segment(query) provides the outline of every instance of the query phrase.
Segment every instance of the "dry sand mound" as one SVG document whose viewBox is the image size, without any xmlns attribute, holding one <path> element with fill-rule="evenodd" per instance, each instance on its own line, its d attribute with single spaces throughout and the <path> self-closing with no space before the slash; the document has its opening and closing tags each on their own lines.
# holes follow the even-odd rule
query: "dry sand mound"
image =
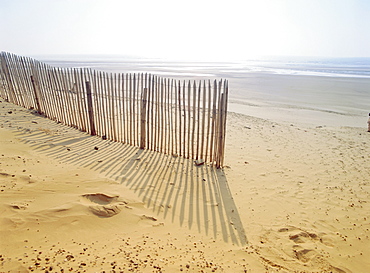
<svg viewBox="0 0 370 273">
<path fill-rule="evenodd" d="M 95 215 L 96 215 L 100 217 L 111 217 L 121 212 L 122 206 L 126 206 L 127 202 L 117 200 L 119 196 L 110 196 L 105 194 L 99 193 L 96 193 L 92 194 L 86 194 L 82 195 L 83 200 L 82 201 L 83 203 L 87 203 L 88 206 L 91 212 Z"/>
</svg>

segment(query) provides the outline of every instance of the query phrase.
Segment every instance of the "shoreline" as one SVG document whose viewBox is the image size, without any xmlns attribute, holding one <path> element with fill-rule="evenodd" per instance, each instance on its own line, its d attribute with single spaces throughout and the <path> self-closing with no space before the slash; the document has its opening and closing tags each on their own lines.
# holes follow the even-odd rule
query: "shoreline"
<svg viewBox="0 0 370 273">
<path fill-rule="evenodd" d="M 35 271 L 52 266 L 54 270 L 84 270 L 91 272 L 116 269 L 149 272 L 159 268 L 168 270 L 232 272 L 256 271 L 311 272 L 315 271 L 358 272 L 370 270 L 368 245 L 370 241 L 369 223 L 367 218 L 370 213 L 370 184 L 368 180 L 370 173 L 370 135 L 365 128 L 335 127 L 315 127 L 283 123 L 229 112 L 227 125 L 225 169 L 216 171 L 208 166 L 196 167 L 188 160 L 146 151 L 118 143 L 107 142 L 33 114 L 28 110 L 2 101 L 0 111 L 1 118 L 0 138 L 3 149 L 0 164 L 2 197 L 0 203 L 2 233 L 6 235 L 0 244 L 1 270 Z"/>
<path fill-rule="evenodd" d="M 252 116 L 256 116 L 274 121 L 298 123 L 311 124 L 317 126 L 339 126 L 362 127 L 369 113 L 370 98 L 368 88 L 370 84 L 370 77 L 354 77 L 349 74 L 345 77 L 339 76 L 323 76 L 307 73 L 307 75 L 295 74 L 294 69 L 305 72 L 325 70 L 331 68 L 325 66 L 326 62 L 320 64 L 309 62 L 297 63 L 299 58 L 292 63 L 288 62 L 272 60 L 258 61 L 236 62 L 181 62 L 141 58 L 137 59 L 127 58 L 120 58 L 115 62 L 113 57 L 104 59 L 104 55 L 93 62 L 93 69 L 116 73 L 146 73 L 143 68 L 149 69 L 150 73 L 172 79 L 197 81 L 205 78 L 228 79 L 230 92 L 229 97 L 231 111 Z M 63 61 L 53 61 L 52 65 L 59 65 L 68 67 L 75 66 L 79 63 L 88 67 L 92 66 L 90 57 L 83 58 L 80 62 L 63 64 Z M 344 69 L 358 69 L 367 71 L 365 65 L 358 68 L 342 66 L 337 61 L 332 64 L 341 71 Z M 282 69 L 283 73 L 274 73 L 275 69 Z M 75 60 L 77 56 L 75 56 L 70 60 Z M 251 106 L 246 109 L 245 105 Z M 287 73 L 286 69 L 292 73 Z"/>
</svg>

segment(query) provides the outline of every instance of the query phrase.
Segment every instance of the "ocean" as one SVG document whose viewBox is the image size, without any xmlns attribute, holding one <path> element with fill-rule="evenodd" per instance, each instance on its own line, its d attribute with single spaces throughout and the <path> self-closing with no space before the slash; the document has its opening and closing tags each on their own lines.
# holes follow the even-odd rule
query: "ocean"
<svg viewBox="0 0 370 273">
<path fill-rule="evenodd" d="M 61 55 L 57 56 L 34 56 L 35 58 L 52 66 L 61 67 L 87 68 L 116 73 L 146 73 L 181 80 L 202 80 L 227 79 L 229 83 L 229 110 L 235 112 L 279 122 L 298 123 L 304 123 L 313 126 L 336 126 L 367 127 L 367 120 L 370 109 L 370 58 L 327 58 L 277 57 L 225 62 L 215 62 L 170 60 L 155 58 L 146 58 L 134 56 L 99 55 Z"/>
</svg>

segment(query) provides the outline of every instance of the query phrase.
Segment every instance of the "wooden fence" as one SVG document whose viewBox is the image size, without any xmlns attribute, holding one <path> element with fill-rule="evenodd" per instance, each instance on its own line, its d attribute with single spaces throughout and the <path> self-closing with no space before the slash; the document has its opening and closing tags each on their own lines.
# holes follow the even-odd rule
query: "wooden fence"
<svg viewBox="0 0 370 273">
<path fill-rule="evenodd" d="M 53 120 L 103 138 L 124 143 L 146 149 L 211 163 L 218 168 L 223 165 L 224 155 L 228 93 L 228 84 L 226 80 L 215 81 L 205 80 L 197 82 L 168 79 L 148 74 L 123 74 L 109 73 L 88 69 L 66 68 L 56 68 L 27 57 L 22 57 L 1 51 L 0 58 L 1 65 L 0 78 L 0 96 L 10 102 L 29 109 L 35 109 L 41 114 Z"/>
</svg>

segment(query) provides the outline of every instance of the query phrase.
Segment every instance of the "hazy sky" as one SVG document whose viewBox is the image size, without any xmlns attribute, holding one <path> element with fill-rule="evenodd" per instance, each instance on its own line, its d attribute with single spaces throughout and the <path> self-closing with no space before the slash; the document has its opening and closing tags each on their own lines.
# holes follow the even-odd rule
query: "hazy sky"
<svg viewBox="0 0 370 273">
<path fill-rule="evenodd" d="M 225 59 L 253 58 L 259 55 L 326 56 L 353 57 L 370 57 L 370 0 L 229 0 L 225 1 L 211 0 L 55 0 L 0 0 L 0 51 L 7 51 L 22 55 L 57 54 L 118 54 L 184 58 Z"/>
</svg>

